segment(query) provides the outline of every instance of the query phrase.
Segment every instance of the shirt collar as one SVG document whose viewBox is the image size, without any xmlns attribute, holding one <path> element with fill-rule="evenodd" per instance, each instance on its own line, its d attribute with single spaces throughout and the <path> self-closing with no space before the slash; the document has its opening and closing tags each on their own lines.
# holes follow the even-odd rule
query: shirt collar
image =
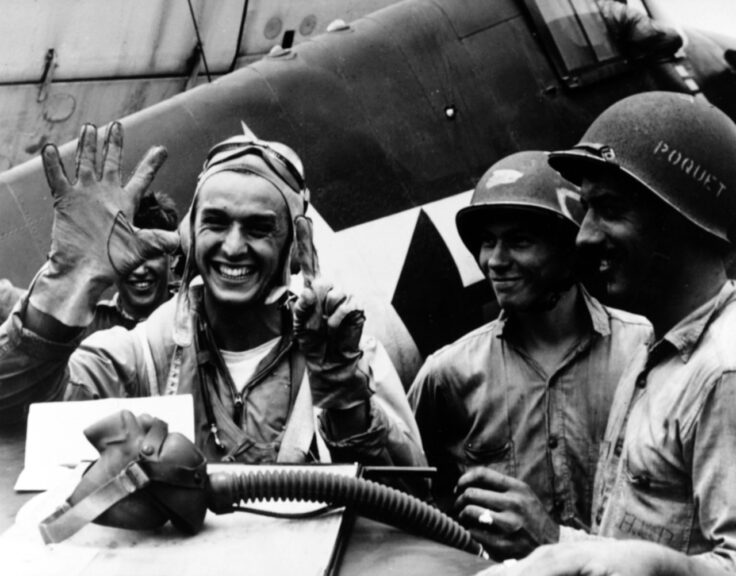
<svg viewBox="0 0 736 576">
<path fill-rule="evenodd" d="M 689 314 L 671 329 L 662 339 L 660 343 L 666 341 L 675 348 L 684 363 L 688 362 L 706 329 L 715 318 L 723 307 L 736 297 L 736 283 L 732 280 L 726 281 L 716 296 L 712 298 Z"/>
<path fill-rule="evenodd" d="M 119 297 L 119 292 L 116 292 L 113 296 L 107 303 L 110 306 L 115 308 L 118 312 L 124 319 L 136 322 L 139 322 L 146 318 L 137 318 L 128 313 L 123 307 Z"/>
<path fill-rule="evenodd" d="M 204 285 L 201 276 L 195 276 L 187 285 L 182 287 L 176 296 L 174 321 L 173 326 L 173 338 L 174 342 L 177 346 L 184 347 L 190 346 L 193 342 L 194 330 L 193 318 L 199 314 L 200 307 L 204 305 Z M 291 292 L 287 292 L 284 296 L 284 310 L 286 310 L 291 300 Z M 285 328 L 285 334 L 287 334 L 291 326 L 291 322 L 284 324 Z"/>
<path fill-rule="evenodd" d="M 596 299 L 590 295 L 583 285 L 579 285 L 580 290 L 591 320 L 593 329 L 596 333 L 603 337 L 611 335 L 610 319 L 610 315 L 606 308 Z"/>
<path fill-rule="evenodd" d="M 603 337 L 610 335 L 611 331 L 609 314 L 605 307 L 596 299 L 590 295 L 583 285 L 578 283 L 577 286 L 590 320 L 593 332 Z M 508 338 L 513 328 L 513 320 L 503 308 L 500 313 L 497 319 L 497 338 Z"/>
</svg>

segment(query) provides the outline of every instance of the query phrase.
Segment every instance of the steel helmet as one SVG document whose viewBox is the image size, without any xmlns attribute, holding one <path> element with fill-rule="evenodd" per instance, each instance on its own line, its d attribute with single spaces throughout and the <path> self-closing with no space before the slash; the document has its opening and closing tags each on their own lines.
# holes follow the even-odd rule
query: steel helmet
<svg viewBox="0 0 736 576">
<path fill-rule="evenodd" d="M 578 144 L 569 150 L 550 153 L 549 163 L 566 178 L 579 184 L 585 172 L 602 168 L 617 170 L 639 183 L 700 229 L 725 242 L 729 242 L 728 230 L 734 214 L 736 187 L 736 126 L 728 116 L 704 100 L 680 93 L 664 92 L 649 92 L 635 95 L 621 100 L 600 114 L 587 130 Z"/>
<path fill-rule="evenodd" d="M 583 214 L 579 193 L 575 186 L 561 177 L 558 173 L 549 166 L 547 153 L 540 151 L 524 151 L 507 156 L 493 165 L 480 179 L 471 198 L 470 205 L 461 209 L 456 216 L 456 224 L 460 237 L 468 249 L 477 256 L 480 242 L 479 237 L 483 224 L 488 221 L 489 214 L 501 208 L 526 210 L 542 214 L 547 214 L 575 231 L 579 227 Z"/>
</svg>

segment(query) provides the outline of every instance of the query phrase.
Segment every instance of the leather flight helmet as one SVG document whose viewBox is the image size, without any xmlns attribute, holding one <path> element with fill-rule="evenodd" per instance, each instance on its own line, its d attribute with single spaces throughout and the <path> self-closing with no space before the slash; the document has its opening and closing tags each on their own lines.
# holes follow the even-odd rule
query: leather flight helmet
<svg viewBox="0 0 736 576">
<path fill-rule="evenodd" d="M 586 174 L 594 175 L 602 170 L 613 170 L 621 172 L 654 194 L 690 222 L 715 238 L 730 244 L 729 231 L 736 207 L 736 125 L 728 116 L 702 98 L 671 92 L 647 92 L 628 97 L 612 105 L 597 117 L 576 146 L 568 150 L 549 153 L 549 163 L 566 178 L 579 185 Z"/>
<path fill-rule="evenodd" d="M 548 216 L 558 221 L 564 226 L 569 226 L 574 233 L 578 229 L 583 217 L 583 212 L 577 187 L 567 181 L 548 165 L 548 153 L 540 151 L 524 151 L 507 156 L 496 163 L 482 176 L 476 186 L 469 205 L 461 209 L 456 216 L 456 224 L 460 237 L 470 252 L 477 257 L 480 245 L 480 234 L 484 226 L 492 216 L 502 210 L 522 210 Z"/>
</svg>

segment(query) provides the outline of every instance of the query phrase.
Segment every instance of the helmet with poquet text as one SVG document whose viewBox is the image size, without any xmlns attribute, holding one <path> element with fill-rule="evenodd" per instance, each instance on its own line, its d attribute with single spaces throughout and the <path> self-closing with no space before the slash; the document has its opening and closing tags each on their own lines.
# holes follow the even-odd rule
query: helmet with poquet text
<svg viewBox="0 0 736 576">
<path fill-rule="evenodd" d="M 736 207 L 736 124 L 724 113 L 702 99 L 684 94 L 668 92 L 647 92 L 628 97 L 616 103 L 600 114 L 573 148 L 550 153 L 549 163 L 566 178 L 579 185 L 586 175 L 602 170 L 612 170 L 624 175 L 658 197 L 697 228 L 724 242 L 730 242 L 729 233 Z"/>
</svg>

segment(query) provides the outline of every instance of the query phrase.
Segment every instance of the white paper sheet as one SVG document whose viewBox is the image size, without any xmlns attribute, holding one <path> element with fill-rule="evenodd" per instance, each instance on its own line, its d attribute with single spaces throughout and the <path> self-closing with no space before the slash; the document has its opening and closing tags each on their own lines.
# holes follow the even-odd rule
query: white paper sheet
<svg viewBox="0 0 736 576">
<path fill-rule="evenodd" d="M 169 432 L 179 432 L 194 441 L 194 423 L 193 400 L 191 395 L 136 398 L 120 398 L 74 402 L 35 403 L 30 406 L 28 421 L 24 467 L 14 487 L 16 491 L 39 491 L 46 490 L 64 481 L 80 463 L 96 460 L 99 455 L 83 434 L 83 430 L 91 424 L 115 412 L 126 409 L 137 415 L 147 413 L 168 422 Z"/>
</svg>

